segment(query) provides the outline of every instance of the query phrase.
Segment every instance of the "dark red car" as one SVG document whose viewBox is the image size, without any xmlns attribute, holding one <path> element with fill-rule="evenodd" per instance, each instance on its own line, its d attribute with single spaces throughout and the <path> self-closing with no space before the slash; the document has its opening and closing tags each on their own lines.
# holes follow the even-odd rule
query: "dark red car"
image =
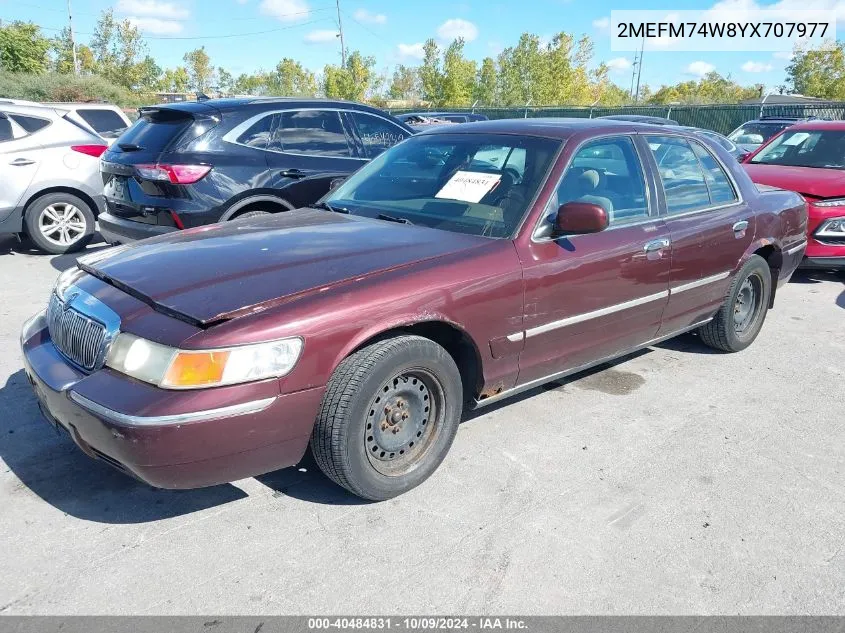
<svg viewBox="0 0 845 633">
<path fill-rule="evenodd" d="M 59 278 L 46 310 L 24 325 L 22 341 L 26 369 L 47 418 L 69 433 L 84 452 L 158 487 L 191 488 L 229 481 L 296 464 L 310 445 L 319 465 L 330 478 L 361 497 L 385 500 L 425 481 L 446 455 L 465 409 L 482 406 L 693 329 L 707 345 L 726 351 L 741 351 L 757 337 L 778 286 L 788 279 L 804 254 L 807 208 L 799 195 L 784 191 L 759 192 L 739 165 L 722 149 L 686 132 L 604 120 L 523 120 L 474 123 L 424 132 L 397 145 L 354 174 L 314 208 L 189 230 L 98 254 Z"/>
<path fill-rule="evenodd" d="M 802 268 L 845 269 L 845 121 L 811 121 L 791 126 L 773 138 L 745 160 L 745 168 L 755 183 L 778 187 L 800 193 L 807 200 L 809 209 L 808 243 Z"/>
</svg>

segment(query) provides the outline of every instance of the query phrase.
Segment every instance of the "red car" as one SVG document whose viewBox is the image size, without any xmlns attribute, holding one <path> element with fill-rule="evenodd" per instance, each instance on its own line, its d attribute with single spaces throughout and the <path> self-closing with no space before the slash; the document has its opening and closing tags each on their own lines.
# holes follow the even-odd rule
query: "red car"
<svg viewBox="0 0 845 633">
<path fill-rule="evenodd" d="M 807 200 L 809 209 L 808 243 L 802 267 L 832 269 L 845 269 L 845 121 L 812 121 L 791 126 L 773 138 L 745 160 L 745 168 L 755 183 L 773 186 L 798 192 Z"/>
<path fill-rule="evenodd" d="M 423 132 L 395 146 L 359 170 L 313 208 L 187 230 L 97 254 L 59 277 L 46 309 L 23 326 L 22 343 L 25 367 L 48 421 L 67 431 L 83 451 L 157 487 L 191 488 L 229 481 L 297 464 L 310 444 L 318 464 L 332 480 L 366 499 L 387 499 L 420 484 L 439 466 L 453 441 L 464 409 L 480 407 L 693 329 L 716 350 L 739 351 L 753 343 L 779 286 L 788 280 L 804 253 L 807 205 L 796 193 L 778 190 L 760 192 L 725 150 L 684 131 L 604 120 L 526 120 L 473 123 Z"/>
</svg>

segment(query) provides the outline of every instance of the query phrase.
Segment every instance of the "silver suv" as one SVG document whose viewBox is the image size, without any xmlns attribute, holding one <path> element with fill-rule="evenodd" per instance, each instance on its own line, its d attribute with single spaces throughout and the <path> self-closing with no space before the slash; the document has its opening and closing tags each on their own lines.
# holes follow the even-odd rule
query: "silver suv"
<svg viewBox="0 0 845 633">
<path fill-rule="evenodd" d="M 37 247 L 49 253 L 59 254 L 82 249 L 90 242 L 94 234 L 97 215 L 103 210 L 102 181 L 99 171 L 99 158 L 107 148 L 107 142 L 87 126 L 76 122 L 70 112 L 58 106 L 15 105 L 0 103 L 0 233 L 14 233 L 27 235 Z"/>
</svg>

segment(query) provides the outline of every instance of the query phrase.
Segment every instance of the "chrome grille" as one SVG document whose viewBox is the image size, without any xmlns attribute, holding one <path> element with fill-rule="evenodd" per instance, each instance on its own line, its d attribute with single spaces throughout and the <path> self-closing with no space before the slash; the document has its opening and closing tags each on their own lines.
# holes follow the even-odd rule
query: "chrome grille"
<svg viewBox="0 0 845 633">
<path fill-rule="evenodd" d="M 47 316 L 48 329 L 52 340 L 57 349 L 70 360 L 85 369 L 92 370 L 102 361 L 102 356 L 106 334 L 106 329 L 104 325 L 84 315 L 72 308 L 66 307 L 57 295 L 53 294 L 48 307 Z"/>
</svg>

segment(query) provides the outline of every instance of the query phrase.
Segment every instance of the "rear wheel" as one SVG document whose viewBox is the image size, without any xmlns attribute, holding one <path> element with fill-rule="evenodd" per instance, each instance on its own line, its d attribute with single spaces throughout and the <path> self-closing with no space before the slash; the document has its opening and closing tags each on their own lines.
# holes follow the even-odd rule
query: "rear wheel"
<svg viewBox="0 0 845 633">
<path fill-rule="evenodd" d="M 365 347 L 344 360 L 334 372 L 327 387 L 312 436 L 311 445 L 317 464 L 329 478 L 358 496 L 372 500 L 384 500 L 405 492 L 420 484 L 436 470 L 450 448 L 460 421 L 463 394 L 460 374 L 451 356 L 440 345 L 423 337 L 407 335 L 384 340 Z"/>
<path fill-rule="evenodd" d="M 24 218 L 27 234 L 38 248 L 52 254 L 61 254 L 80 250 L 89 244 L 95 232 L 95 219 L 93 211 L 85 201 L 69 193 L 60 192 L 42 196 L 31 203 L 26 209 Z"/>
<path fill-rule="evenodd" d="M 236 216 L 232 219 L 238 220 L 243 219 L 254 218 L 258 218 L 265 217 L 271 215 L 270 211 L 256 210 L 252 210 Z"/>
<path fill-rule="evenodd" d="M 735 352 L 743 350 L 755 340 L 761 329 L 767 314 L 771 291 L 772 276 L 767 261 L 757 255 L 752 255 L 736 276 L 722 306 L 711 321 L 699 329 L 701 340 L 709 346 L 722 351 Z"/>
</svg>

